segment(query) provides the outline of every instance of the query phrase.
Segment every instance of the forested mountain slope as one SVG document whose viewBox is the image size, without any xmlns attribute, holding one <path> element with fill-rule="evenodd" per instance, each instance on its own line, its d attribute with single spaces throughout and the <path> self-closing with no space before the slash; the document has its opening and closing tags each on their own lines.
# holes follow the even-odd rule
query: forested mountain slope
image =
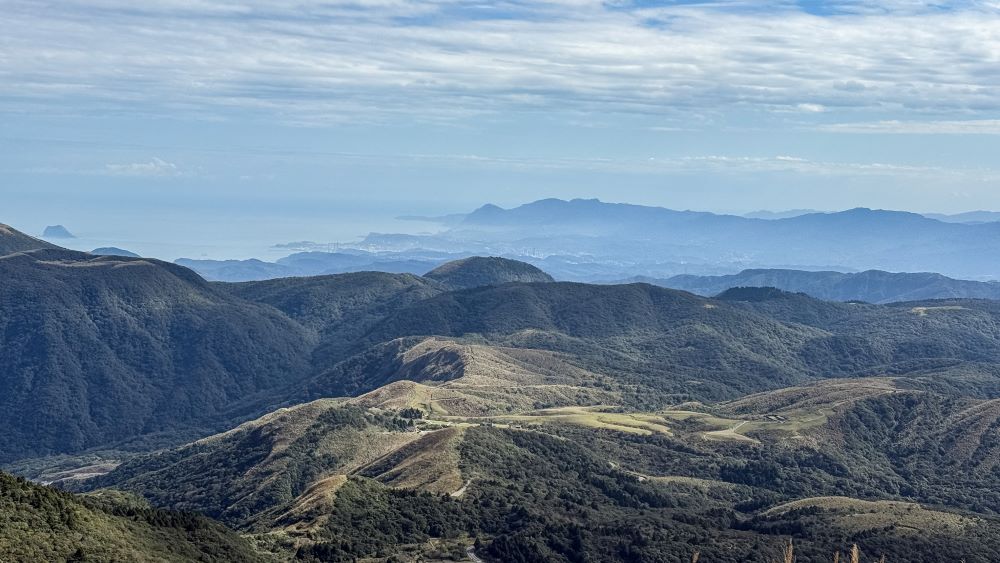
<svg viewBox="0 0 1000 563">
<path fill-rule="evenodd" d="M 117 494 L 107 493 L 95 496 L 78 496 L 28 482 L 0 472 L 0 556 L 5 561 L 66 561 L 73 562 L 96 561 L 126 561 L 138 563 L 170 562 L 264 562 L 273 560 L 257 553 L 246 540 L 219 524 L 197 515 L 171 512 L 150 507 L 140 500 Z"/>
<path fill-rule="evenodd" d="M 514 282 L 553 282 L 553 278 L 539 268 L 523 262 L 497 257 L 472 257 L 449 262 L 427 273 L 423 276 L 436 281 L 451 289 L 467 289 L 476 287 L 496 285 Z"/>
<path fill-rule="evenodd" d="M 95 255 L 63 250 L 43 249 L 0 257 L 0 411 L 0 459 L 72 451 L 162 431 L 203 425 L 229 404 L 248 395 L 287 384 L 293 376 L 306 373 L 313 339 L 300 325 L 274 309 L 241 300 L 218 290 L 185 268 L 153 260 Z"/>
</svg>

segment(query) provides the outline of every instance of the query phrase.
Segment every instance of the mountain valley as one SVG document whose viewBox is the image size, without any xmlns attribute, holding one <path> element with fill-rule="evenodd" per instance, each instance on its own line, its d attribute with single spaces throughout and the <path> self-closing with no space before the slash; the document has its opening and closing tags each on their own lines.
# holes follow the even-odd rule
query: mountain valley
<svg viewBox="0 0 1000 563">
<path fill-rule="evenodd" d="M 235 283 L 208 282 L 179 266 L 142 258 L 91 255 L 30 244 L 30 237 L 8 243 L 20 249 L 0 258 L 6 284 L 1 288 L 5 432 L 1 448 L 5 470 L 76 493 L 76 497 L 4 476 L 5 491 L 33 490 L 6 500 L 23 523 L 37 494 L 107 512 L 102 529 L 112 529 L 123 508 L 104 508 L 102 497 L 145 507 L 141 522 L 205 522 L 187 553 L 206 548 L 231 560 L 292 561 L 417 560 L 555 561 L 690 561 L 696 551 L 703 561 L 778 561 L 791 537 L 798 561 L 825 561 L 857 544 L 863 560 L 988 562 L 1000 558 L 1000 499 L 994 487 L 1000 468 L 1000 305 L 990 300 L 955 299 L 879 304 L 828 301 L 767 287 L 734 287 L 709 298 L 647 284 L 599 285 L 555 281 L 532 266 L 503 259 L 473 259 L 447 265 L 428 275 L 368 272 Z M 59 556 L 103 552 L 60 529 Z M 0 533 L 0 541 L 21 541 L 24 552 L 45 550 L 44 539 Z M 143 556 L 155 560 L 160 539 L 142 539 Z M 167 538 L 172 530 L 135 529 L 147 538 Z"/>
</svg>

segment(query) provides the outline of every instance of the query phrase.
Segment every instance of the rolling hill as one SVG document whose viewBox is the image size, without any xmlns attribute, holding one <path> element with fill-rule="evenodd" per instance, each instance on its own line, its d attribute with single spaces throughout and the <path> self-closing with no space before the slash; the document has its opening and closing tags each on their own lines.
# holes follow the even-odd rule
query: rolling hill
<svg viewBox="0 0 1000 563">
<path fill-rule="evenodd" d="M 354 400 L 323 400 L 285 409 L 225 433 L 161 453 L 135 458 L 103 477 L 83 483 L 88 488 L 113 486 L 140 494 L 159 506 L 201 510 L 297 557 L 315 556 L 335 561 L 421 551 L 428 541 L 470 545 L 473 537 L 490 537 L 476 544 L 479 555 L 498 561 L 572 561 L 581 556 L 619 562 L 669 553 L 684 557 L 696 549 L 714 561 L 774 560 L 788 536 L 794 536 L 798 555 L 814 561 L 858 543 L 866 556 L 887 555 L 889 561 L 950 561 L 953 556 L 984 562 L 997 555 L 994 541 L 1000 534 L 989 466 L 932 465 L 943 437 L 972 455 L 994 418 L 992 401 L 971 401 L 900 388 L 893 379 L 824 382 L 761 394 L 729 403 L 630 414 L 607 406 L 588 409 L 499 409 L 489 416 L 453 414 L 426 403 L 426 386 L 395 383 Z M 931 413 L 950 411 L 926 407 L 950 401 L 967 405 L 933 436 L 937 446 L 913 450 L 913 437 L 935 423 Z M 869 433 L 856 431 L 873 412 L 897 414 Z M 926 487 L 900 488 L 901 484 L 926 480 Z"/>
<path fill-rule="evenodd" d="M 498 285 L 515 282 L 531 283 L 536 282 L 540 283 L 553 282 L 553 278 L 535 266 L 519 261 L 496 257 L 471 257 L 449 262 L 427 273 L 423 276 L 436 281 L 451 289 L 467 289 L 484 286 Z"/>
</svg>

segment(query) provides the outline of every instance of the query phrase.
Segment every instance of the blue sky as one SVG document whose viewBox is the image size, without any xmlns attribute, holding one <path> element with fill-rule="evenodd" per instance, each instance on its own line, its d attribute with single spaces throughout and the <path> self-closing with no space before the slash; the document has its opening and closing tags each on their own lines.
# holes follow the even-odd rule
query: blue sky
<svg viewBox="0 0 1000 563">
<path fill-rule="evenodd" d="M 0 220 L 33 232 L 52 222 L 111 240 L 246 238 L 335 240 L 393 227 L 394 214 L 461 212 L 486 202 L 513 205 L 544 197 L 582 197 L 728 212 L 795 208 L 840 209 L 858 206 L 949 212 L 1000 207 L 1000 2 L 848 1 L 597 1 L 507 2 L 375 0 L 340 1 L 188 0 L 0 0 L 0 192 L 4 201 Z"/>
</svg>

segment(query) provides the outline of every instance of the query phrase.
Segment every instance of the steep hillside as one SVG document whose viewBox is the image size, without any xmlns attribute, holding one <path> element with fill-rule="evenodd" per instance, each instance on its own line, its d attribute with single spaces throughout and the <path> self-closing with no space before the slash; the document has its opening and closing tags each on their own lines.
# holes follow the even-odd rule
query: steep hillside
<svg viewBox="0 0 1000 563">
<path fill-rule="evenodd" d="M 58 246 L 20 232 L 5 224 L 0 224 L 0 256 L 16 252 L 21 252 L 42 249 L 55 249 L 59 248 Z"/>
<path fill-rule="evenodd" d="M 709 296 L 716 295 L 734 287 L 772 287 L 791 292 L 802 292 L 819 299 L 834 301 L 860 301 L 874 303 L 885 303 L 920 300 L 952 298 L 979 298 L 1000 299 L 1000 284 L 952 279 L 936 273 L 894 273 L 872 270 L 859 273 L 821 272 L 777 269 L 761 270 L 743 270 L 738 274 L 719 276 L 705 276 L 683 275 L 661 280 L 651 280 L 655 285 L 688 291 L 701 295 Z"/>
<path fill-rule="evenodd" d="M 553 282 L 553 278 L 535 266 L 519 261 L 496 257 L 471 257 L 446 263 L 425 274 L 424 277 L 437 281 L 450 289 L 466 289 L 484 286 L 500 285 L 505 283 L 518 282 L 528 283 L 537 282 Z"/>
<path fill-rule="evenodd" d="M 272 560 L 256 553 L 246 541 L 235 533 L 200 516 L 170 512 L 152 508 L 137 500 L 110 493 L 94 496 L 79 496 L 36 485 L 0 472 L 0 552 L 4 561 L 127 561 L 139 563 L 180 562 L 260 562 Z"/>
<path fill-rule="evenodd" d="M 396 483 L 411 479 L 423 488 L 451 492 L 461 487 L 461 479 L 433 469 L 419 469 L 406 461 L 426 450 L 433 450 L 439 457 L 448 451 L 447 438 L 434 444 L 428 441 L 432 433 L 416 432 L 412 420 L 370 412 L 332 400 L 324 400 L 277 411 L 224 433 L 164 452 L 138 457 L 123 464 L 110 473 L 88 483 L 87 487 L 110 485 L 142 495 L 155 504 L 181 510 L 196 510 L 240 528 L 264 531 L 287 525 L 308 526 L 308 515 L 329 509 L 328 501 L 348 475 L 367 475 Z"/>
<path fill-rule="evenodd" d="M 99 256 L 63 250 L 39 250 L 0 257 L 0 366 L 0 424 L 5 430 L 0 437 L 0 460 L 78 450 L 143 435 L 187 429 L 198 433 L 229 405 L 249 395 L 288 384 L 291 379 L 305 375 L 313 338 L 300 326 L 272 308 L 249 303 L 220 292 L 187 269 L 153 260 Z"/>
</svg>

